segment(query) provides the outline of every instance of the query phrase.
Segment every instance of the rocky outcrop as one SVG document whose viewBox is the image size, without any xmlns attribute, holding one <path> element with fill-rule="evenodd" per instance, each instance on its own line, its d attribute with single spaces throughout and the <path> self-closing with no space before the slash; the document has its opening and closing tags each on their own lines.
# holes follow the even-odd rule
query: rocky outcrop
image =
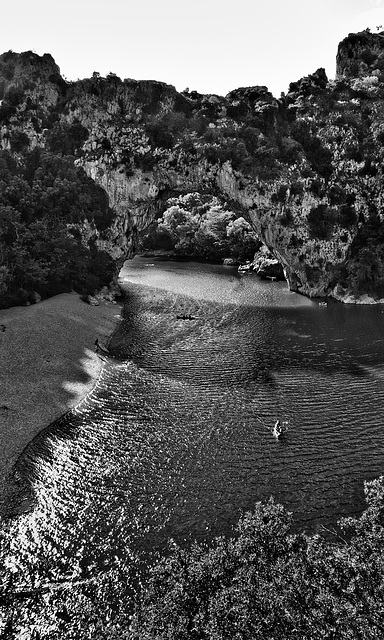
<svg viewBox="0 0 384 640">
<path fill-rule="evenodd" d="M 26 90 L 31 101 L 24 106 L 28 107 L 34 101 L 39 101 L 42 108 L 48 108 L 57 103 L 58 98 L 66 87 L 66 84 L 60 74 L 60 69 L 50 54 L 44 54 L 42 57 L 30 51 L 19 54 L 10 51 L 0 56 L 0 88 L 1 100 L 6 92 L 16 105 L 16 98 L 23 96 Z"/>
<path fill-rule="evenodd" d="M 384 32 L 376 33 L 371 33 L 370 30 L 366 30 L 355 34 L 350 34 L 339 44 L 336 59 L 336 78 L 352 78 L 362 77 L 375 76 L 379 79 L 384 69 Z"/>
<path fill-rule="evenodd" d="M 250 222 L 260 239 L 283 268 L 291 289 L 309 296 L 328 296 L 348 300 L 367 294 L 374 300 L 384 296 L 384 259 L 382 238 L 384 131 L 384 79 L 382 75 L 384 34 L 361 33 L 348 36 L 338 48 L 336 80 L 329 82 L 323 69 L 292 83 L 286 96 L 277 101 L 265 87 L 238 88 L 225 96 L 204 96 L 195 92 L 178 93 L 172 86 L 159 82 L 123 80 L 112 74 L 103 79 L 96 73 L 92 78 L 68 84 L 61 77 L 52 57 L 10 53 L 0 56 L 0 84 L 3 100 L 0 110 L 2 147 L 17 153 L 19 131 L 26 132 L 29 149 L 38 145 L 68 153 L 107 194 L 115 215 L 108 229 L 101 233 L 86 219 L 81 232 L 111 254 L 118 264 L 137 250 L 140 234 L 162 212 L 169 197 L 194 191 L 215 194 Z"/>
<path fill-rule="evenodd" d="M 266 247 L 262 247 L 260 251 L 255 255 L 252 265 L 253 267 L 253 271 L 263 279 L 284 280 L 285 276 L 283 268 L 280 262 L 275 258 L 270 253 Z"/>
</svg>

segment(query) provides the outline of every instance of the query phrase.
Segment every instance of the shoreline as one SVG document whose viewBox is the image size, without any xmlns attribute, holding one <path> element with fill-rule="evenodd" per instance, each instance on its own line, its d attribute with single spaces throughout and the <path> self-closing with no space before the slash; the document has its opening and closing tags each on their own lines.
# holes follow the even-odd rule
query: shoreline
<svg viewBox="0 0 384 640">
<path fill-rule="evenodd" d="M 82 301 L 77 293 L 64 293 L 27 307 L 14 307 L 0 311 L 0 325 L 6 327 L 0 333 L 0 513 L 6 510 L 16 491 L 13 473 L 15 464 L 22 453 L 35 437 L 69 410 L 78 405 L 94 387 L 105 364 L 95 351 L 94 341 L 97 337 L 103 345 L 108 343 L 121 317 L 122 304 L 101 299 L 99 306 L 92 306 Z"/>
</svg>

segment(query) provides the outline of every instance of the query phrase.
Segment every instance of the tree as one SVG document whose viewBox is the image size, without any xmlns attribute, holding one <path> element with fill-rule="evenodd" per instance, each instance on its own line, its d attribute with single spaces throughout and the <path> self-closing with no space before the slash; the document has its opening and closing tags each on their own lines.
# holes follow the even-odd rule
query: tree
<svg viewBox="0 0 384 640">
<path fill-rule="evenodd" d="M 233 220 L 231 220 L 227 227 L 226 231 L 230 247 L 231 258 L 232 257 L 240 262 L 244 262 L 256 253 L 255 252 L 259 249 L 261 244 L 251 226 L 242 216 Z"/>
<path fill-rule="evenodd" d="M 0 152 L 0 262 L 1 270 L 0 293 L 0 308 L 25 303 L 34 291 L 45 297 L 74 289 L 82 293 L 92 293 L 111 281 L 114 273 L 113 260 L 104 252 L 98 251 L 96 247 L 83 241 L 81 229 L 85 220 L 93 222 L 101 235 L 108 226 L 112 216 L 106 193 L 92 181 L 81 168 L 75 166 L 71 157 L 63 157 L 35 149 L 21 156 L 17 165 L 7 151 Z"/>
<path fill-rule="evenodd" d="M 160 230 L 166 232 L 169 236 L 174 245 L 175 250 L 185 255 L 194 254 L 195 250 L 195 235 L 199 227 L 199 217 L 191 212 L 176 205 L 169 207 L 165 212 L 158 226 Z"/>
<path fill-rule="evenodd" d="M 215 196 L 190 193 L 185 195 L 169 199 L 167 203 L 168 207 L 158 221 L 157 225 L 159 245 L 164 243 L 164 234 L 167 235 L 175 251 L 183 255 L 193 256 L 215 261 L 221 260 L 226 257 L 232 257 L 238 260 L 251 259 L 260 244 L 250 225 L 242 218 L 236 217 L 235 213 L 227 209 Z M 151 230 L 151 249 L 155 244 L 155 233 Z M 143 246 L 146 247 L 144 238 Z"/>
<path fill-rule="evenodd" d="M 55 517 L 55 511 L 0 524 L 0 633 L 7 637 L 33 637 L 33 631 L 43 640 L 73 640 L 77 638 L 96 637 L 101 640 L 248 640 L 252 639 L 341 640 L 376 640 L 384 635 L 384 477 L 365 484 L 367 508 L 360 518 L 347 518 L 341 521 L 341 536 L 331 543 L 318 536 L 291 532 L 292 515 L 272 499 L 265 503 L 257 503 L 253 511 L 242 515 L 231 537 L 218 537 L 211 542 L 182 547 L 170 541 L 168 549 L 147 574 L 141 572 L 142 559 L 131 545 L 129 514 L 113 508 L 105 491 L 88 503 L 80 504 L 74 517 L 68 510 L 67 518 Z M 49 514 L 51 527 L 45 526 Z"/>
<path fill-rule="evenodd" d="M 234 538 L 216 538 L 210 546 L 194 544 L 190 549 L 183 549 L 176 544 L 171 545 L 167 556 L 153 569 L 141 602 L 133 619 L 130 640 L 163 640 L 170 638 L 174 640 L 215 640 L 224 638 L 242 640 L 261 637 L 265 640 L 292 638 L 318 640 L 322 638 L 346 640 L 361 638 L 374 640 L 383 636 L 384 594 L 383 578 L 384 572 L 383 548 L 384 544 L 384 478 L 365 485 L 368 507 L 360 519 L 347 519 L 342 522 L 343 529 L 348 530 L 352 540 L 337 545 L 328 543 L 321 537 L 290 533 L 292 516 L 271 499 L 265 504 L 258 503 L 252 513 L 245 514 L 240 520 Z"/>
</svg>

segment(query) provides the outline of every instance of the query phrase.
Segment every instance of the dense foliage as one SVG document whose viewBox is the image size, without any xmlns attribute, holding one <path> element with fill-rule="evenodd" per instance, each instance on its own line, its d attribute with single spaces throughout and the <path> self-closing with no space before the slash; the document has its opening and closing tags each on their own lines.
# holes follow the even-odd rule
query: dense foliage
<svg viewBox="0 0 384 640">
<path fill-rule="evenodd" d="M 271 499 L 267 505 L 257 504 L 254 513 L 245 514 L 238 524 L 236 538 L 217 538 L 211 547 L 196 544 L 188 551 L 174 545 L 168 557 L 162 560 L 152 572 L 144 598 L 134 618 L 132 637 L 136 640 L 162 640 L 227 639 L 248 640 L 258 637 L 272 640 L 291 638 L 316 640 L 322 638 L 337 639 L 380 639 L 384 632 L 383 544 L 384 540 L 384 484 L 382 479 L 365 485 L 369 506 L 360 520 L 346 519 L 341 526 L 351 537 L 349 543 L 338 545 L 327 543 L 319 536 L 309 537 L 303 534 L 289 535 L 291 517 Z"/>
<path fill-rule="evenodd" d="M 37 148 L 15 158 L 8 150 L 0 153 L 0 307 L 26 303 L 34 299 L 35 293 L 45 297 L 74 289 L 81 293 L 91 293 L 111 281 L 114 271 L 113 262 L 109 255 L 97 249 L 94 242 L 85 242 L 80 229 L 86 220 L 102 233 L 106 228 L 111 218 L 111 213 L 106 195 L 85 173 L 82 169 L 75 166 L 71 157 L 61 156 Z"/>
<path fill-rule="evenodd" d="M 10 51 L 0 56 L 0 119 L 2 148 L 9 148 L 15 158 L 25 157 L 36 145 L 59 157 L 74 156 L 80 166 L 90 163 L 109 190 L 112 200 L 127 209 L 127 235 L 143 231 L 141 223 L 166 212 L 144 239 L 145 248 L 161 247 L 214 260 L 232 256 L 241 261 L 251 256 L 247 253 L 251 237 L 247 223 L 257 219 L 257 228 L 267 245 L 287 262 L 292 285 L 310 294 L 308 273 L 318 273 L 329 294 L 338 285 L 357 296 L 363 292 L 383 296 L 382 208 L 384 140 L 383 109 L 383 34 L 360 33 L 343 41 L 338 63 L 340 71 L 336 80 L 329 81 L 323 68 L 291 84 L 287 93 L 276 100 L 264 85 L 237 89 L 224 97 L 185 90 L 182 94 L 163 82 L 122 80 L 112 73 L 103 78 L 95 71 L 90 79 L 68 83 L 60 76 L 59 69 L 49 54 L 40 57 L 30 51 L 19 55 Z M 212 203 L 209 211 L 194 211 L 181 202 L 165 205 L 169 196 L 198 191 L 231 200 L 230 205 Z M 224 219 L 232 206 L 247 222 Z M 109 223 L 103 214 L 99 219 L 98 228 Z"/>
<path fill-rule="evenodd" d="M 224 208 L 218 199 L 210 195 L 204 195 L 197 193 L 190 193 L 183 196 L 168 199 L 166 209 L 142 240 L 142 249 L 149 249 L 164 248 L 173 250 L 179 255 L 202 258 L 214 261 L 219 261 L 227 257 L 241 262 L 252 258 L 256 250 L 260 247 L 260 243 L 248 222 L 242 217 L 237 217 L 235 213 Z"/>
<path fill-rule="evenodd" d="M 196 544 L 183 548 L 171 541 L 167 553 L 160 558 L 148 575 L 140 558 L 130 545 L 130 514 L 123 510 L 114 522 L 101 494 L 98 504 L 82 506 L 68 527 L 51 520 L 49 529 L 39 513 L 12 523 L 3 523 L 0 550 L 0 632 L 3 638 L 36 638 L 47 640 L 84 639 L 88 638 L 124 640 L 249 640 L 260 637 L 264 640 L 321 640 L 379 640 L 384 634 L 384 477 L 364 485 L 368 507 L 359 519 L 344 519 L 332 543 L 321 537 L 291 532 L 292 516 L 271 499 L 265 504 L 257 503 L 254 512 L 242 515 L 232 538 L 217 537 L 209 544 Z"/>
</svg>

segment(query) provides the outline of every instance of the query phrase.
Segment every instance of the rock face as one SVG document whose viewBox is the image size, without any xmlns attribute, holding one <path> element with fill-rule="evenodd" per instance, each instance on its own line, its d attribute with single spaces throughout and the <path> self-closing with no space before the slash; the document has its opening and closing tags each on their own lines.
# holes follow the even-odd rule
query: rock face
<svg viewBox="0 0 384 640">
<path fill-rule="evenodd" d="M 119 264 L 137 249 L 140 234 L 162 212 L 169 197 L 194 191 L 215 194 L 250 222 L 260 239 L 283 268 L 291 289 L 309 296 L 328 296 L 350 301 L 366 294 L 373 300 L 384 295 L 383 171 L 384 141 L 384 34 L 362 33 L 349 35 L 338 47 L 336 80 L 329 82 L 323 69 L 290 85 L 287 95 L 278 100 L 264 87 L 238 88 L 224 97 L 193 92 L 178 93 L 173 87 L 160 82 L 123 80 L 112 74 L 103 79 L 96 73 L 92 78 L 72 83 L 65 82 L 50 55 L 6 53 L 0 56 L 1 123 L 0 144 L 17 155 L 17 149 L 12 143 L 17 132 L 26 132 L 30 149 L 38 145 L 70 155 L 107 194 L 115 217 L 103 238 L 85 219 L 81 233 L 94 238 L 99 247 L 108 251 Z"/>
<path fill-rule="evenodd" d="M 382 72 L 384 68 L 384 32 L 378 33 L 372 33 L 367 30 L 356 34 L 351 34 L 339 44 L 336 60 L 336 78 L 350 78 L 365 77 L 373 75 L 378 76 L 377 71 Z"/>
<path fill-rule="evenodd" d="M 253 268 L 254 272 L 262 278 L 265 279 L 267 278 L 275 280 L 284 280 L 285 276 L 283 268 L 280 262 L 270 254 L 266 247 L 262 247 L 262 248 L 255 256 L 253 262 Z"/>
</svg>

